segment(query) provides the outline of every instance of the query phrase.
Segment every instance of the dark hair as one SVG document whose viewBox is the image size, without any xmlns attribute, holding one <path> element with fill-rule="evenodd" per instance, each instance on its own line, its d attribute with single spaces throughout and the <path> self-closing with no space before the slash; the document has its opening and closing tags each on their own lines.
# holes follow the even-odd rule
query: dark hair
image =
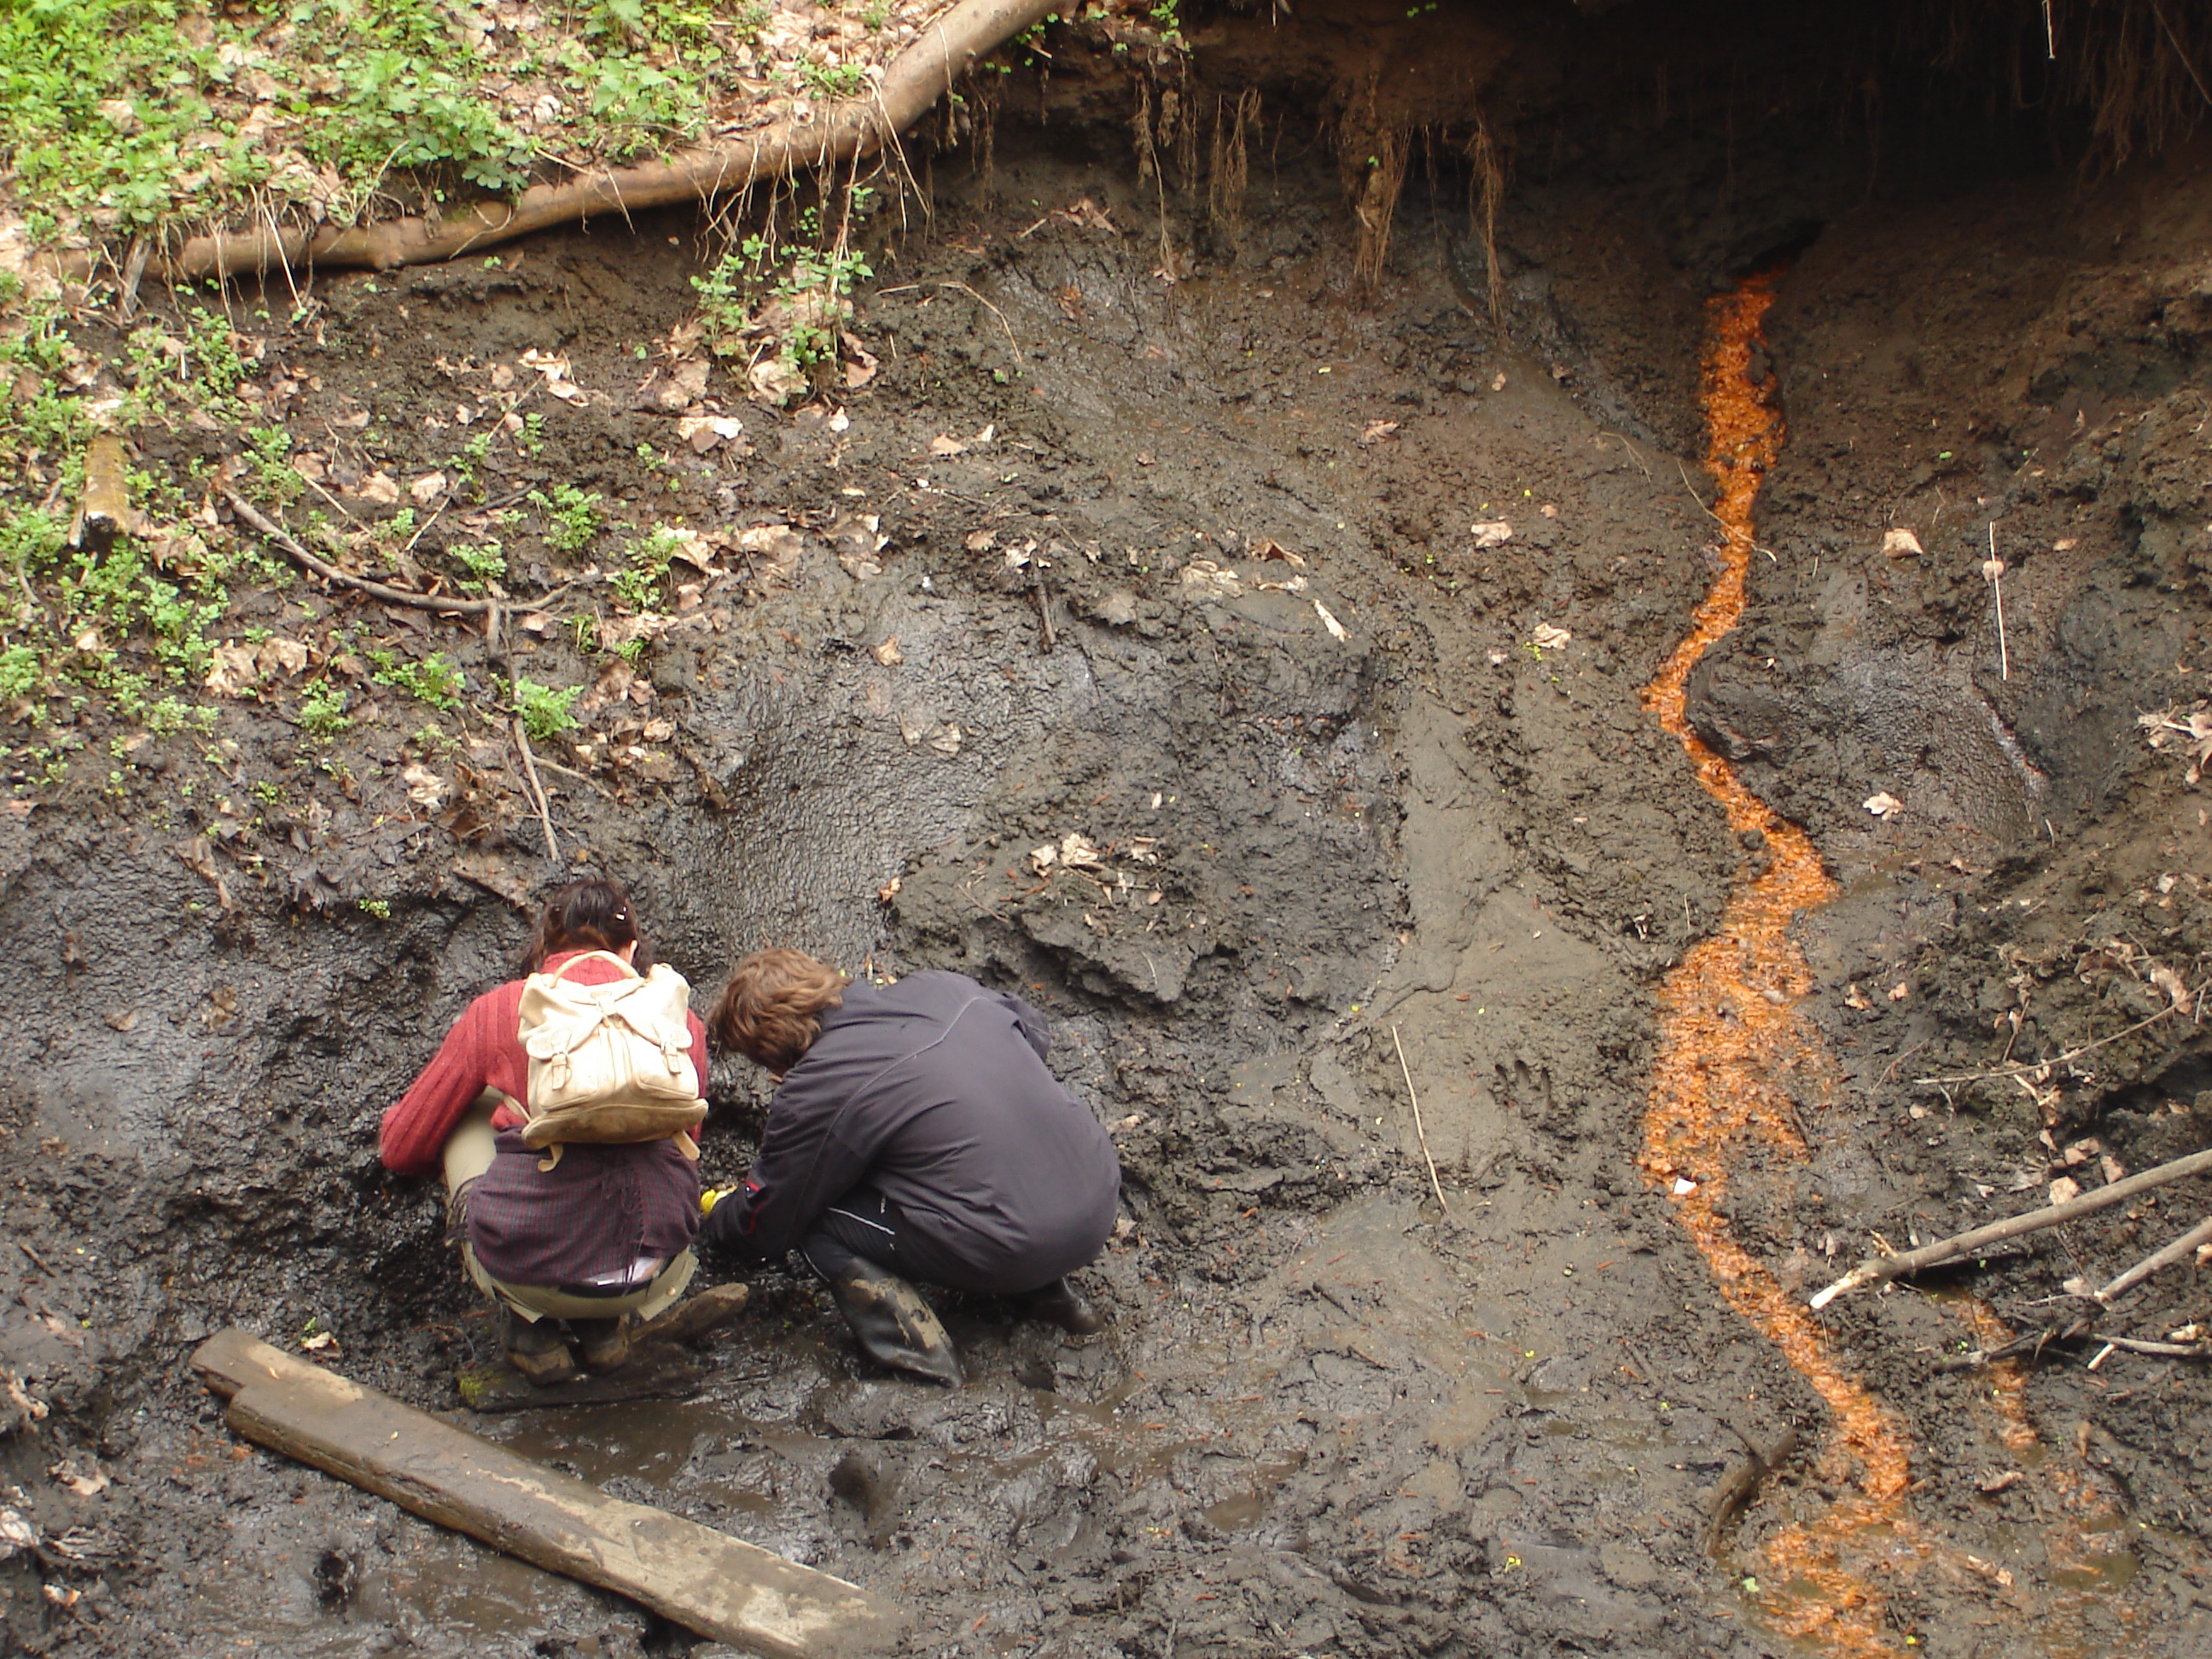
<svg viewBox="0 0 2212 1659">
<path fill-rule="evenodd" d="M 592 949 L 618 952 L 635 939 L 639 944 L 632 963 L 640 973 L 649 971 L 653 961 L 650 949 L 641 939 L 635 920 L 635 908 L 626 887 L 611 878 L 597 878 L 572 880 L 556 890 L 545 901 L 522 962 L 524 975 L 538 972 L 549 957 L 567 951 Z"/>
<path fill-rule="evenodd" d="M 773 947 L 749 955 L 732 972 L 710 1009 L 706 1023 L 718 1046 L 741 1053 L 781 1076 L 802 1057 L 819 1034 L 821 1012 L 841 1006 L 842 989 L 850 982 L 847 976 L 799 950 Z"/>
</svg>

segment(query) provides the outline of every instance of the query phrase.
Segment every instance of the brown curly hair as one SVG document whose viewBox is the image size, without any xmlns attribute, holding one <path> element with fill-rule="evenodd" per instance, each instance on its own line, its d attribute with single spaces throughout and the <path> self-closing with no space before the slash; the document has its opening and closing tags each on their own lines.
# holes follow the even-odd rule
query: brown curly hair
<svg viewBox="0 0 2212 1659">
<path fill-rule="evenodd" d="M 744 1054 L 780 1077 L 803 1056 L 819 1034 L 821 1013 L 842 1006 L 842 991 L 851 981 L 841 972 L 795 949 L 775 947 L 755 952 L 737 964 L 708 1014 L 707 1025 L 717 1045 Z"/>
</svg>

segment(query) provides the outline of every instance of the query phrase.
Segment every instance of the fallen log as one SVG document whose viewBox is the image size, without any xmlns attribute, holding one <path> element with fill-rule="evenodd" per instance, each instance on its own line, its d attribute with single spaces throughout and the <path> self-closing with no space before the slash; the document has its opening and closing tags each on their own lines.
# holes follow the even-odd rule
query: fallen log
<svg viewBox="0 0 2212 1659">
<path fill-rule="evenodd" d="M 406 217 L 349 228 L 292 228 L 216 233 L 191 238 L 161 267 L 171 282 L 268 272 L 283 267 L 362 266 L 376 269 L 444 261 L 562 223 L 710 198 L 811 167 L 819 168 L 874 151 L 913 125 L 986 53 L 1046 17 L 1056 0 L 960 0 L 890 64 L 872 98 L 839 104 L 822 120 L 778 123 L 726 143 L 682 151 L 661 161 L 605 170 L 567 182 L 532 185 L 509 202 L 479 203 L 440 218 Z"/>
<path fill-rule="evenodd" d="M 226 1419 L 237 1432 L 539 1566 L 624 1595 L 696 1633 L 780 1659 L 880 1652 L 896 1638 L 897 1627 L 881 1604 L 855 1587 L 660 1510 L 622 1501 L 231 1328 L 204 1342 L 191 1362 L 213 1391 L 230 1399 Z"/>
<path fill-rule="evenodd" d="M 2159 1165 L 2063 1202 L 1954 1236 L 1906 1252 L 1868 1259 L 1811 1298 L 1809 1307 L 1821 1309 L 1838 1296 L 1871 1284 L 1883 1283 L 1969 1255 L 1987 1245 L 2059 1224 L 2106 1209 L 2140 1193 L 2212 1169 L 2212 1148 Z"/>
</svg>

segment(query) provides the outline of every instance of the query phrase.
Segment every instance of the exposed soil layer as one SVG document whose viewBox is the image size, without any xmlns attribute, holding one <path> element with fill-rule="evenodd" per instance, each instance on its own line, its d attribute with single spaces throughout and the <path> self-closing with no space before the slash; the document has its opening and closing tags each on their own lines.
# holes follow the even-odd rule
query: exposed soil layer
<svg viewBox="0 0 2212 1659">
<path fill-rule="evenodd" d="M 495 366 L 556 353 L 593 401 L 546 407 L 541 451 L 511 451 L 485 500 L 569 483 L 709 534 L 713 552 L 634 664 L 559 620 L 483 635 L 304 585 L 254 595 L 226 623 L 589 687 L 549 772 L 555 863 L 503 731 L 464 727 L 438 764 L 459 816 L 409 799 L 415 710 L 364 676 L 334 741 L 246 702 L 210 738 L 155 738 L 113 794 L 21 795 L 0 818 L 0 921 L 17 967 L 1 988 L 0 1488 L 42 1540 L 0 1561 L 1 1654 L 702 1654 L 684 1633 L 234 1441 L 182 1363 L 197 1340 L 234 1322 L 435 1411 L 493 1341 L 441 1237 L 439 1195 L 380 1171 L 374 1127 L 468 998 L 504 975 L 526 933 L 518 901 L 564 867 L 607 868 L 637 886 L 660 955 L 706 986 L 744 949 L 785 941 L 880 974 L 948 966 L 1024 990 L 1057 1021 L 1056 1066 L 1115 1128 L 1129 1223 L 1085 1281 L 1112 1322 L 1085 1341 L 948 1299 L 969 1385 L 932 1393 L 870 1372 L 809 1282 L 765 1275 L 699 1399 L 478 1420 L 516 1448 L 848 1578 L 914 1609 L 918 1653 L 1779 1656 L 1808 1609 L 1768 1547 L 1850 1504 L 1848 1463 L 1794 1458 L 1715 1517 L 1746 1443 L 1828 1433 L 1823 1398 L 1734 1308 L 1639 1163 L 1661 984 L 1768 855 L 1730 825 L 1641 700 L 1717 569 L 1696 388 L 1707 297 L 1781 256 L 1757 374 L 1773 377 L 1788 431 L 1762 489 L 1747 615 L 1690 678 L 1687 719 L 1761 799 L 1809 833 L 1842 896 L 1796 927 L 1826 1059 L 1781 1084 L 1803 1152 L 1743 1146 L 1713 1213 L 1765 1273 L 1802 1297 L 1882 1238 L 1900 1249 L 2199 1147 L 2212 1135 L 2212 1074 L 2194 1000 L 2212 950 L 2195 739 L 2153 749 L 2137 714 L 2197 706 L 2212 547 L 2203 350 L 2212 318 L 2212 155 L 2180 149 L 2089 186 L 2011 131 L 1942 112 L 1871 132 L 1801 80 L 1769 109 L 1652 95 L 1634 20 L 1459 23 L 1348 75 L 1342 46 L 1382 19 L 1302 14 L 1194 29 L 1190 70 L 1133 77 L 1106 48 L 1013 76 L 881 238 L 855 331 L 878 362 L 871 383 L 787 412 L 751 405 L 726 364 L 708 382 L 744 434 L 696 453 L 641 386 L 690 312 L 708 228 L 683 217 L 596 223 L 482 263 L 319 281 L 305 321 L 259 325 L 295 389 L 286 418 L 359 473 L 438 469 Z M 1906 1520 L 1851 1557 L 1882 1579 L 1881 1641 L 1939 1655 L 2200 1654 L 2212 1642 L 2203 1365 L 2060 1344 L 2033 1361 L 1946 1371 L 1942 1358 L 2048 1322 L 2063 1279 L 2103 1280 L 2203 1214 L 2186 1186 L 1977 1270 L 1826 1310 L 1828 1344 L 1910 1447 Z M 1492 319 L 1480 173 L 1456 146 L 1484 101 L 1518 146 L 1493 233 L 1504 316 Z M 738 1172 L 765 1091 L 740 1065 L 716 1070 L 708 1173 Z M 2124 1304 L 2125 1332 L 2157 1337 L 2207 1315 L 2185 1267 Z M 1348 132 L 1408 145 L 1388 250 L 1378 250 L 1362 146 Z M 1214 135 L 1246 85 L 1266 92 L 1230 198 Z M 1373 94 L 1407 61 L 1432 69 L 1436 109 Z M 185 429 L 141 447 L 234 452 L 236 435 Z M 580 560 L 515 573 L 534 593 L 583 574 Z M 1982 568 L 1995 523 L 2007 632 Z M 1407 1078 L 1447 1200 L 1430 1196 Z"/>
</svg>

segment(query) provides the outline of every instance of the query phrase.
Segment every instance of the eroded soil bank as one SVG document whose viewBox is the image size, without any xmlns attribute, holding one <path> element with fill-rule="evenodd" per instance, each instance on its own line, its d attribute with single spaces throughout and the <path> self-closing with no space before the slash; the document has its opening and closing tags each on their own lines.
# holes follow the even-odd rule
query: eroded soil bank
<svg viewBox="0 0 2212 1659">
<path fill-rule="evenodd" d="M 939 1395 L 868 1373 L 810 1285 L 769 1275 L 699 1399 L 479 1421 L 520 1449 L 862 1583 L 915 1612 L 915 1651 L 1047 1654 L 2196 1654 L 2207 1627 L 2202 1364 L 2068 1349 L 2031 1368 L 1938 1369 L 2081 1273 L 2097 1283 L 2202 1213 L 2190 1188 L 1959 1281 L 1842 1302 L 1823 1315 L 1834 1352 L 1899 1424 L 1912 1463 L 1903 1522 L 1846 1553 L 1877 1609 L 1860 1649 L 1770 1564 L 1769 1542 L 1848 1505 L 1862 1471 L 1826 1453 L 1822 1399 L 1732 1307 L 1639 1165 L 1662 979 L 1761 867 L 1642 702 L 1717 568 L 1696 390 L 1707 299 L 1758 261 L 1784 258 L 1755 374 L 1774 379 L 1788 433 L 1762 490 L 1747 616 L 1691 678 L 1689 720 L 1763 799 L 1809 831 L 1842 896 L 1797 927 L 1826 1058 L 1781 1079 L 1802 1151 L 1745 1149 L 1713 1208 L 1765 1272 L 1802 1297 L 1881 1237 L 1902 1248 L 2202 1145 L 2204 801 L 2185 749 L 2148 747 L 2136 715 L 2197 704 L 2208 542 L 2203 341 L 2212 318 L 2212 157 L 2180 149 L 2087 186 L 2045 149 L 1946 113 L 1844 123 L 1802 82 L 1780 106 L 1674 90 L 1629 27 L 1563 40 L 1522 19 L 1400 39 L 1362 15 L 1194 28 L 1190 70 L 1133 82 L 1107 47 L 1009 77 L 992 123 L 934 157 L 860 308 L 873 380 L 789 411 L 760 409 L 719 363 L 705 389 L 744 430 L 696 451 L 653 389 L 679 365 L 707 228 L 685 217 L 598 224 L 465 265 L 318 281 L 302 320 L 257 322 L 290 427 L 358 512 L 368 478 L 428 474 L 527 350 L 563 357 L 586 403 L 545 401 L 539 450 L 500 450 L 483 502 L 572 485 L 706 534 L 635 661 L 576 597 L 485 637 L 303 584 L 258 595 L 224 623 L 238 641 L 338 639 L 350 726 L 319 741 L 274 690 L 206 738 L 153 738 L 112 791 L 20 792 L 4 823 L 6 1223 L 0 1471 L 41 1542 L 0 1564 L 8 1652 L 683 1654 L 686 1636 L 235 1442 L 182 1364 L 195 1340 L 234 1321 L 436 1411 L 490 1336 L 441 1245 L 436 1198 L 376 1166 L 375 1117 L 524 937 L 517 897 L 580 863 L 637 885 L 662 954 L 703 985 L 745 948 L 787 940 L 884 974 L 949 966 L 1021 988 L 1059 1022 L 1058 1066 L 1115 1128 L 1130 1224 L 1088 1279 L 1113 1322 L 1082 1343 L 953 1302 L 971 1382 Z M 1360 287 L 1362 167 L 1317 90 L 1375 41 L 1451 79 L 1530 116 L 1494 228 L 1504 326 L 1492 325 L 1479 167 L 1414 144 L 1379 283 Z M 590 686 L 546 782 L 563 860 L 551 861 L 505 733 L 465 726 L 426 753 L 416 710 L 362 665 L 440 650 L 466 672 Z M 1807 1447 L 1716 1529 L 1712 1501 L 1744 1449 L 1796 1426 Z M 761 1081 L 718 1069 L 709 1171 L 740 1170 Z M 2159 1336 L 2203 1313 L 2185 1267 L 2140 1293 L 2127 1329 Z M 1245 86 L 1266 92 L 1235 165 L 1214 142 Z M 2006 568 L 2004 655 L 1981 566 L 1993 520 Z M 2101 1042 L 2046 1073 L 1917 1087 Z M 1435 1207 L 1407 1101 L 1410 1074 L 1447 1201 Z M 137 441 L 224 454 L 237 434 L 188 429 Z"/>
</svg>

